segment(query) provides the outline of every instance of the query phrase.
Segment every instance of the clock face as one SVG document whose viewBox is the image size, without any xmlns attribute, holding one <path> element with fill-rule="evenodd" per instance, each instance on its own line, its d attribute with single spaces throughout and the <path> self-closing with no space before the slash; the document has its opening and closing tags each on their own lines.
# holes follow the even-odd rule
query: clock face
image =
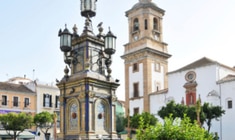
<svg viewBox="0 0 235 140">
<path fill-rule="evenodd" d="M 189 71 L 191 72 L 186 73 L 185 77 L 186 81 L 194 81 L 196 78 L 196 73 L 193 71 Z"/>
<path fill-rule="evenodd" d="M 159 36 L 156 34 L 155 33 L 154 38 L 155 40 L 159 40 Z"/>
</svg>

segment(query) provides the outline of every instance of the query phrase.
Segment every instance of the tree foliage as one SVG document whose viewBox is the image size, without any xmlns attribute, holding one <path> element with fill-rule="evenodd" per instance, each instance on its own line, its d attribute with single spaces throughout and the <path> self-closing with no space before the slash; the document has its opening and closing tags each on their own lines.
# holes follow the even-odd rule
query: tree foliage
<svg viewBox="0 0 235 140">
<path fill-rule="evenodd" d="M 144 119 L 143 120 L 143 124 L 145 128 L 146 127 L 150 125 L 155 125 L 158 120 L 157 119 L 155 116 L 147 112 L 143 112 L 142 114 L 135 114 L 134 116 L 130 117 L 130 127 L 133 128 L 139 128 L 140 118 Z"/>
<path fill-rule="evenodd" d="M 204 103 L 199 109 L 198 106 L 187 106 L 180 104 L 176 104 L 175 102 L 171 101 L 164 107 L 162 107 L 162 109 L 158 111 L 158 115 L 163 119 L 171 114 L 173 119 L 177 118 L 183 118 L 184 114 L 185 114 L 190 118 L 191 122 L 193 122 L 198 119 L 200 119 L 200 124 L 203 125 L 206 121 L 206 123 L 208 127 L 208 132 L 210 131 L 211 123 L 212 120 L 221 117 L 226 112 L 219 106 L 213 106 L 208 103 Z M 196 117 L 199 116 L 199 118 Z"/>
<path fill-rule="evenodd" d="M 199 126 L 196 121 L 193 123 L 191 123 L 191 119 L 185 116 L 184 115 L 183 119 L 173 119 L 172 115 L 168 118 L 166 117 L 163 124 L 159 122 L 154 126 L 152 126 L 152 125 L 145 128 L 144 121 L 142 117 L 140 119 L 140 125 L 138 129 L 137 130 L 137 140 L 193 140 L 213 140 L 213 135 L 208 133 L 208 132 Z"/>
<path fill-rule="evenodd" d="M 54 120 L 54 114 L 52 114 L 46 111 L 42 111 L 44 112 L 39 113 L 34 116 L 34 124 L 38 127 L 39 127 L 42 132 L 43 132 L 45 136 L 48 134 L 48 130 L 51 128 L 52 128 Z"/>
<path fill-rule="evenodd" d="M 158 115 L 163 119 L 166 117 L 169 117 L 170 113 L 171 115 L 171 116 L 173 119 L 178 118 L 176 117 L 183 118 L 185 113 L 186 115 L 188 111 L 188 110 L 187 106 L 185 106 L 181 104 L 177 104 L 173 101 L 170 102 L 165 106 L 161 108 L 162 109 L 158 111 Z M 193 115 L 194 112 L 190 112 L 193 110 L 190 110 L 189 113 Z"/>
<path fill-rule="evenodd" d="M 9 136 L 15 140 L 16 140 L 16 139 L 20 134 L 21 133 L 26 129 L 32 128 L 31 127 L 33 123 L 33 119 L 32 116 L 25 113 L 18 113 L 20 114 L 14 113 L 9 113 L 7 114 L 1 114 L 0 116 L 0 120 L 1 124 L 6 131 Z M 11 133 L 12 132 L 14 133 Z"/>
<path fill-rule="evenodd" d="M 219 106 L 213 106 L 208 103 L 204 103 L 202 107 L 202 111 L 204 112 L 205 117 L 205 121 L 208 127 L 208 132 L 209 132 L 212 125 L 212 123 L 211 123 L 213 119 L 219 120 L 217 119 L 222 116 L 224 113 L 225 115 L 225 110 L 221 110 L 223 109 Z"/>
</svg>

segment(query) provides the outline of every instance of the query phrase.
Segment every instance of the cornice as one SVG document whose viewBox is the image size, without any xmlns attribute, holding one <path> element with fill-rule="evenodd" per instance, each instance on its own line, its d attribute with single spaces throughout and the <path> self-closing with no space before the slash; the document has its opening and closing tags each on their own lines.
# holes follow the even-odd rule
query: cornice
<svg viewBox="0 0 235 140">
<path fill-rule="evenodd" d="M 136 51 L 126 54 L 125 54 L 120 58 L 125 59 L 126 64 L 128 62 L 139 60 L 141 60 L 145 58 L 153 58 L 153 59 L 157 57 L 155 56 L 161 57 L 165 59 L 166 58 L 170 58 L 171 56 L 170 54 L 166 53 L 156 50 L 155 50 L 151 48 L 145 47 L 147 48 L 140 49 Z"/>
</svg>

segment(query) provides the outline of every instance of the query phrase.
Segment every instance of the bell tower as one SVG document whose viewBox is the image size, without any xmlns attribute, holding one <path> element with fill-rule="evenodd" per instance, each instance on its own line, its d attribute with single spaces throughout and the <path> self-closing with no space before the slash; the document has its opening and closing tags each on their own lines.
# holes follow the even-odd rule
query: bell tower
<svg viewBox="0 0 235 140">
<path fill-rule="evenodd" d="M 149 112 L 149 94 L 151 93 L 160 91 L 168 88 L 168 80 L 167 76 L 168 66 L 168 58 L 172 56 L 168 52 L 167 48 L 167 44 L 163 42 L 163 27 L 162 22 L 165 11 L 157 6 L 152 0 L 139 0 L 139 2 L 133 6 L 130 10 L 126 11 L 126 17 L 128 18 L 129 32 L 129 42 L 123 46 L 125 47 L 124 55 L 120 57 L 125 60 L 125 78 L 126 106 L 126 112 L 129 112 L 130 117 L 136 113 Z"/>
</svg>

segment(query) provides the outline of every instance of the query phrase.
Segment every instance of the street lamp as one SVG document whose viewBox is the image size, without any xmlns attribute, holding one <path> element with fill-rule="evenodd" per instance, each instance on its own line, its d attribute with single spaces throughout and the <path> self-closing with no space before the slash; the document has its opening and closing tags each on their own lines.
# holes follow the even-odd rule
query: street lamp
<svg viewBox="0 0 235 140">
<path fill-rule="evenodd" d="M 101 47 L 99 54 L 99 58 L 97 59 L 97 63 L 101 69 L 103 65 L 105 65 L 107 70 L 108 75 L 106 76 L 108 81 L 110 80 L 112 70 L 110 68 L 111 63 L 112 65 L 112 60 L 111 56 L 116 52 L 116 37 L 111 31 L 109 27 L 109 30 L 107 34 L 101 37 L 96 37 L 100 39 L 100 40 L 104 40 L 104 51 Z M 77 49 L 72 46 L 72 39 L 73 35 L 69 32 L 65 24 L 65 30 L 64 28 L 63 33 L 61 29 L 59 30 L 60 44 L 60 48 L 61 50 L 64 54 L 64 62 L 69 65 L 70 69 L 71 68 L 71 64 L 77 64 L 78 62 L 77 58 L 79 54 Z M 100 25 L 99 29 L 102 28 Z M 103 73 L 101 72 L 101 74 L 105 74 Z"/>
<path fill-rule="evenodd" d="M 85 17 L 94 17 L 96 14 L 96 1 L 98 0 L 81 0 L 81 15 Z"/>
<path fill-rule="evenodd" d="M 63 93 L 61 95 L 63 99 L 64 105 L 62 109 L 64 110 L 63 116 L 64 122 L 63 131 L 64 139 L 66 136 L 66 122 L 67 118 L 65 112 L 67 111 L 66 107 L 68 98 L 76 98 L 76 100 L 80 100 L 85 107 L 80 117 L 86 122 L 82 126 L 85 133 L 81 134 L 81 137 L 86 137 L 82 135 L 85 134 L 87 139 L 94 134 L 90 134 L 90 130 L 89 126 L 95 122 L 90 121 L 90 115 L 93 116 L 94 112 L 90 111 L 95 105 L 95 98 L 105 101 L 109 103 L 109 117 L 105 118 L 110 122 L 104 125 L 110 126 L 103 129 L 109 131 L 110 137 L 112 140 L 112 129 L 114 121 L 113 112 L 113 108 L 115 107 L 112 102 L 116 100 L 115 95 L 115 91 L 119 84 L 111 78 L 111 73 L 112 71 L 110 67 L 112 63 L 112 56 L 116 51 L 116 36 L 111 32 L 110 27 L 107 34 L 103 34 L 102 21 L 97 26 L 99 33 L 94 35 L 93 31 L 92 22 L 91 18 L 96 15 L 96 4 L 97 0 L 81 0 L 81 16 L 85 17 L 85 22 L 84 29 L 82 33 L 78 35 L 76 25 L 73 29 L 73 33 L 70 33 L 66 26 L 64 30 L 59 29 L 60 45 L 60 49 L 64 55 L 64 61 L 66 65 L 65 74 L 64 78 L 62 80 L 58 85 Z M 75 92 L 71 90 L 76 88 Z M 69 71 L 71 76 L 68 75 Z M 73 82 L 77 80 L 77 82 Z"/>
<path fill-rule="evenodd" d="M 110 30 L 110 29 L 109 27 L 109 31 L 104 38 L 105 38 L 105 47 L 104 45 L 105 49 L 106 50 L 104 50 L 106 54 L 110 55 L 110 56 L 114 54 L 116 50 L 116 36 L 114 35 L 113 34 Z"/>
<path fill-rule="evenodd" d="M 60 37 L 60 48 L 63 53 L 64 51 L 64 62 L 69 65 L 70 65 L 71 61 L 70 62 L 71 57 L 70 59 L 70 53 L 72 49 L 72 44 L 71 46 L 72 39 L 72 35 L 67 28 L 67 25 L 65 25 L 65 30 L 64 28 L 63 33 L 61 29 L 60 28 L 58 36 Z"/>
<path fill-rule="evenodd" d="M 98 36 L 99 38 L 103 37 L 104 39 L 104 49 L 101 49 L 99 53 L 99 57 L 97 61 L 97 63 L 101 69 L 101 74 L 104 74 L 102 67 L 105 65 L 105 66 L 107 70 L 108 75 L 106 76 L 108 81 L 110 81 L 111 74 L 112 70 L 111 71 L 110 66 L 112 63 L 112 57 L 111 57 L 116 51 L 116 37 L 111 31 L 109 27 L 109 30 L 107 34 L 103 36 L 101 32 Z M 100 32 L 102 30 L 101 28 L 103 27 L 99 27 Z"/>
<path fill-rule="evenodd" d="M 67 52 L 71 51 L 71 41 L 72 35 L 67 28 L 67 25 L 65 25 L 65 30 L 64 28 L 63 33 L 61 29 L 59 30 L 59 34 L 58 34 L 60 37 L 60 48 L 63 52 Z"/>
</svg>

